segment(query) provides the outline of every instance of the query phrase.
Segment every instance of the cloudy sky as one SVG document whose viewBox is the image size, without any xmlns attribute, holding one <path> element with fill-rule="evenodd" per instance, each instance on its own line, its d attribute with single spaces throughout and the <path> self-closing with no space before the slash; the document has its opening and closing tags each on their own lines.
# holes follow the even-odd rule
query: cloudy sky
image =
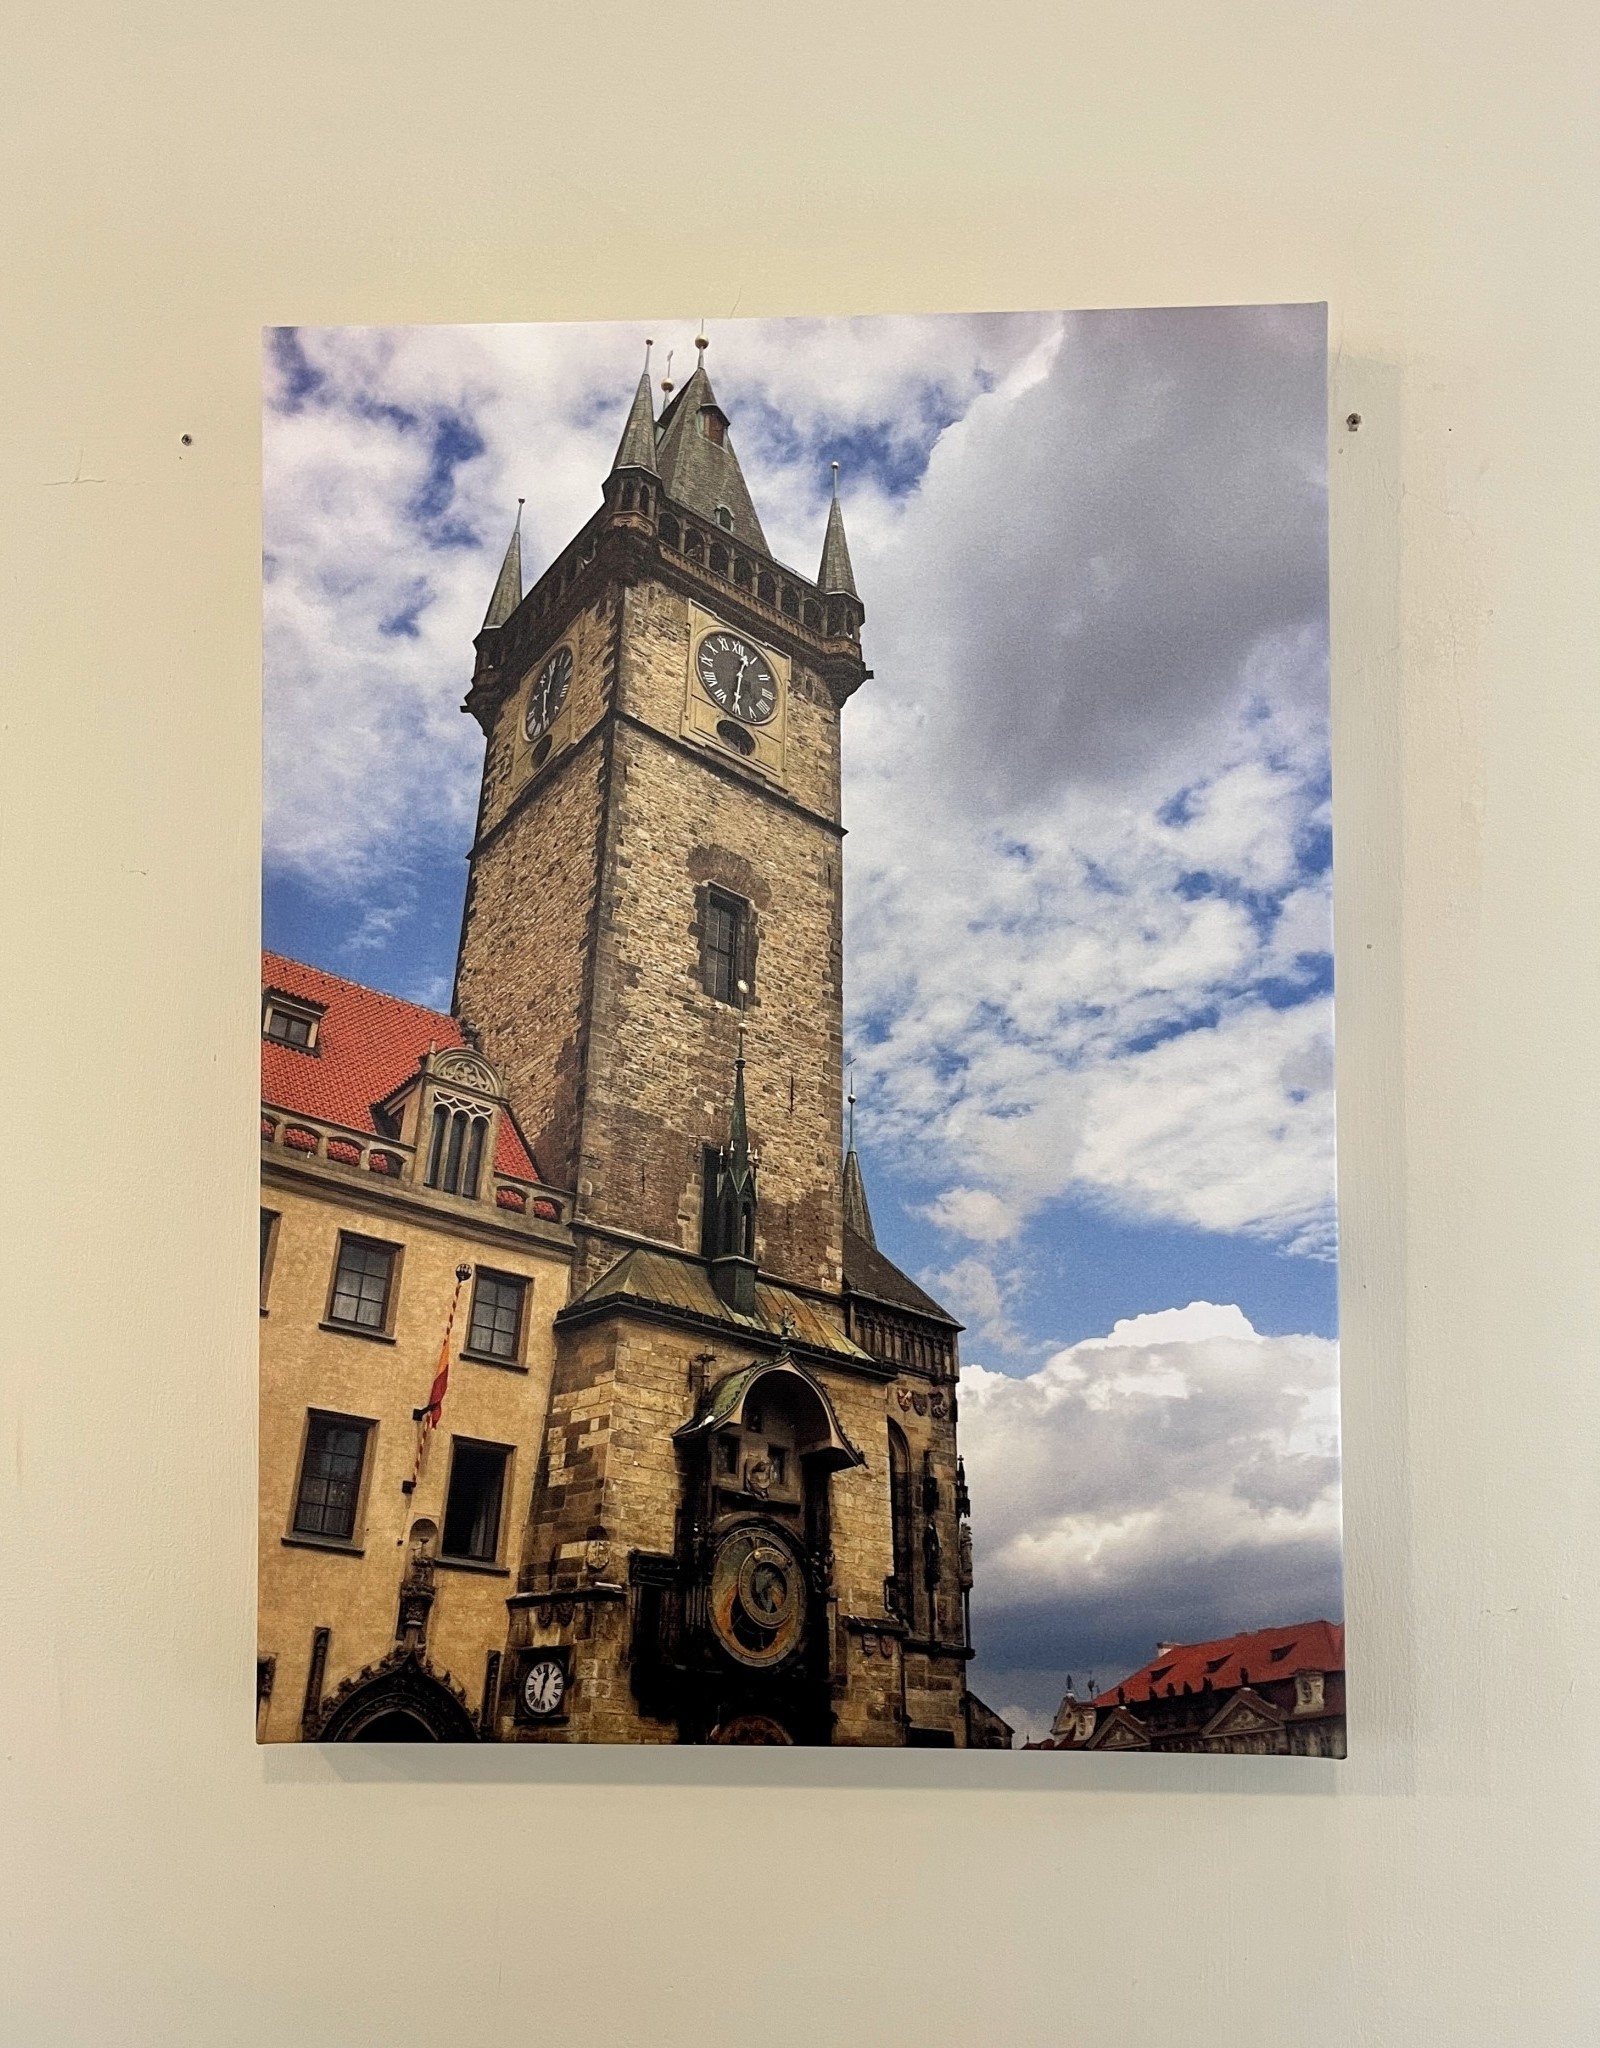
<svg viewBox="0 0 1600 2048">
<path fill-rule="evenodd" d="M 860 1143 L 881 1242 L 967 1322 L 962 1433 L 975 1502 L 977 1687 L 995 1705 L 1047 1718 L 1068 1673 L 1114 1683 L 1156 1643 L 1339 1612 L 1323 313 L 1295 308 L 714 323 L 708 364 L 774 553 L 814 574 L 836 458 L 875 676 L 845 712 L 847 1014 Z M 478 627 L 520 495 L 530 582 L 595 508 L 649 334 L 658 371 L 692 367 L 695 323 L 666 319 L 617 325 L 276 332 L 268 337 L 266 432 L 267 943 L 422 1002 L 447 1003 L 482 740 L 459 710 Z"/>
</svg>

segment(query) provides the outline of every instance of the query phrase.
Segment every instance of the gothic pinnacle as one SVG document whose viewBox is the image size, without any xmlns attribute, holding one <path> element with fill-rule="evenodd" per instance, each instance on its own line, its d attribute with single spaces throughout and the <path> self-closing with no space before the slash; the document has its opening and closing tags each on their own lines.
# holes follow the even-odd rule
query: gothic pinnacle
<svg viewBox="0 0 1600 2048">
<path fill-rule="evenodd" d="M 838 495 L 838 462 L 832 464 L 833 474 L 833 493 L 830 503 L 817 585 L 827 595 L 858 596 L 845 535 L 842 511 Z"/>
<path fill-rule="evenodd" d="M 520 524 L 524 500 L 519 497 L 516 521 L 483 623 L 483 630 L 498 628 L 507 621 L 520 603 L 523 593 L 521 573 Z"/>
<path fill-rule="evenodd" d="M 628 468 L 656 472 L 656 431 L 650 383 L 649 351 L 652 343 L 647 339 L 645 365 L 633 397 L 623 432 L 612 467 L 612 473 Z"/>
</svg>

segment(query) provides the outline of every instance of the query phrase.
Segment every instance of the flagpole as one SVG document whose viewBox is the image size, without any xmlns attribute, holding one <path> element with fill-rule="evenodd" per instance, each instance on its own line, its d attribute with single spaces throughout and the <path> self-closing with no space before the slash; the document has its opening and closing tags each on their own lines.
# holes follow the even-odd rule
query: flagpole
<svg viewBox="0 0 1600 2048">
<path fill-rule="evenodd" d="M 413 1419 L 418 1425 L 418 1436 L 412 1474 L 401 1486 L 402 1493 L 408 1496 L 413 1494 L 423 1472 L 429 1440 L 440 1421 L 449 1378 L 451 1339 L 463 1288 L 473 1272 L 469 1264 L 461 1263 L 455 1270 L 456 1284 L 441 1344 L 438 1364 L 427 1402 L 424 1406 L 413 1411 Z"/>
</svg>

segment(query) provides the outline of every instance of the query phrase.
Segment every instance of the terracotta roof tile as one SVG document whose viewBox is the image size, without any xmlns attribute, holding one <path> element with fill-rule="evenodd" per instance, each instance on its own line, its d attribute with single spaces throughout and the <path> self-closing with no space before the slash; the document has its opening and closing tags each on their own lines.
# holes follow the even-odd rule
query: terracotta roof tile
<svg viewBox="0 0 1600 2048">
<path fill-rule="evenodd" d="M 1203 1691 L 1206 1681 L 1215 1692 L 1292 1676 L 1302 1672 L 1338 1672 L 1344 1669 L 1344 1630 L 1342 1625 L 1318 1620 L 1195 1644 L 1172 1645 L 1131 1676 L 1096 1696 L 1096 1705 L 1116 1705 L 1121 1694 L 1130 1704 L 1166 1695 L 1169 1686 L 1178 1694 Z"/>
<path fill-rule="evenodd" d="M 454 1018 L 273 953 L 263 952 L 263 989 L 321 1007 L 316 1051 L 310 1053 L 262 1039 L 262 1098 L 273 1107 L 380 1136 L 373 1107 L 395 1093 L 416 1071 L 429 1050 L 461 1046 L 466 1042 Z M 497 1173 L 530 1181 L 541 1178 L 511 1115 L 501 1115 L 494 1167 Z"/>
</svg>

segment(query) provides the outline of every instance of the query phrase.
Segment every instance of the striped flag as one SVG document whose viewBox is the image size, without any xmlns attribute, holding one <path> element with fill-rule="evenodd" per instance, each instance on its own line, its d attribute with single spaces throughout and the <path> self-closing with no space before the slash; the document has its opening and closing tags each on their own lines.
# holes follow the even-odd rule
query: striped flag
<svg viewBox="0 0 1600 2048">
<path fill-rule="evenodd" d="M 463 1262 L 455 1270 L 456 1286 L 442 1341 L 437 1367 L 426 1405 L 413 1411 L 413 1419 L 418 1425 L 418 1436 L 412 1475 L 401 1487 L 405 1494 L 413 1493 L 424 1468 L 428 1443 L 433 1432 L 439 1425 L 449 1382 L 451 1339 L 463 1288 L 471 1275 L 472 1268 Z"/>
</svg>

